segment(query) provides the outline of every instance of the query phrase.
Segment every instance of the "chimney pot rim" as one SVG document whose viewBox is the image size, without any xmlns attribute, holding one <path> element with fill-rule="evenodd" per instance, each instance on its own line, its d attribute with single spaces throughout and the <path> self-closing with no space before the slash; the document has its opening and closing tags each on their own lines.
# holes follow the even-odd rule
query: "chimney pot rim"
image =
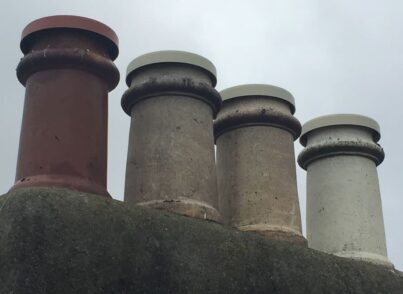
<svg viewBox="0 0 403 294">
<path fill-rule="evenodd" d="M 127 68 L 126 77 L 126 82 L 129 87 L 131 82 L 130 79 L 131 74 L 136 70 L 142 67 L 153 64 L 164 63 L 171 63 L 188 64 L 199 67 L 209 72 L 212 78 L 213 87 L 215 87 L 217 80 L 217 73 L 216 69 L 214 65 L 211 61 L 204 57 L 200 55 L 193 53 L 185 51 L 171 50 L 164 50 L 160 51 L 156 51 L 144 54 L 137 57 L 132 60 L 129 64 Z"/>
<path fill-rule="evenodd" d="M 310 120 L 303 124 L 301 133 L 300 140 L 301 145 L 306 146 L 307 142 L 307 137 L 310 132 L 317 129 L 326 127 L 337 126 L 359 126 L 367 128 L 372 130 L 374 142 L 378 142 L 381 136 L 380 131 L 380 127 L 378 123 L 373 119 L 369 117 L 363 115 L 355 114 L 331 114 L 318 117 Z"/>
<path fill-rule="evenodd" d="M 230 99 L 242 97 L 253 96 L 263 96 L 272 97 L 283 100 L 289 103 L 291 112 L 293 115 L 295 112 L 295 100 L 292 94 L 288 91 L 280 87 L 268 84 L 245 84 L 241 85 L 230 87 L 223 90 L 220 93 L 223 102 Z"/>
<path fill-rule="evenodd" d="M 108 26 L 103 23 L 93 19 L 74 15 L 54 15 L 52 16 L 42 17 L 31 22 L 22 30 L 20 46 L 21 50 L 26 55 L 29 51 L 29 40 L 31 35 L 37 32 L 52 29 L 68 28 L 88 31 L 99 35 L 105 38 L 109 43 L 109 50 L 111 59 L 114 60 L 117 58 L 119 51 L 118 45 L 119 41 L 115 32 Z"/>
</svg>

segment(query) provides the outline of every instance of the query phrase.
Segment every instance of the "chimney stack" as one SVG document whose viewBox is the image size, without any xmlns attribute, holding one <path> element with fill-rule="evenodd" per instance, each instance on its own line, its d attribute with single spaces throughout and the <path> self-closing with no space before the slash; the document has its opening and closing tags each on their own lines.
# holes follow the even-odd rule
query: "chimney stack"
<svg viewBox="0 0 403 294">
<path fill-rule="evenodd" d="M 122 108 L 131 118 L 125 187 L 125 201 L 143 206 L 165 210 L 192 217 L 220 221 L 220 216 L 217 210 L 217 188 L 214 153 L 213 120 L 221 106 L 221 99 L 219 94 L 214 88 L 216 84 L 216 69 L 210 61 L 199 55 L 180 51 L 160 51 L 143 55 L 133 60 L 128 66 L 126 81 L 129 88 L 122 97 Z"/>
<path fill-rule="evenodd" d="M 294 141 L 298 138 L 301 131 L 301 126 L 299 122 L 293 115 L 295 111 L 294 98 L 289 92 L 281 88 L 269 85 L 252 84 L 233 87 L 220 92 L 224 103 L 214 125 L 214 130 L 217 149 L 217 167 L 219 194 L 219 209 L 228 224 L 241 230 L 248 231 L 253 231 L 275 239 L 287 240 L 295 243 L 307 244 L 301 230 L 301 221 L 296 182 L 296 171 L 294 149 Z"/>
<path fill-rule="evenodd" d="M 107 191 L 107 144 L 108 92 L 115 88 L 119 80 L 119 73 L 113 62 L 118 54 L 118 39 L 115 33 L 107 26 L 97 21 L 83 17 L 62 15 L 46 17 L 33 21 L 23 30 L 20 47 L 24 55 L 17 68 L 17 77 L 26 88 L 25 99 L 15 184 L 12 189 L 23 187 L 44 186 L 57 186 L 110 197 Z"/>
<path fill-rule="evenodd" d="M 384 151 L 377 143 L 380 138 L 380 128 L 376 121 L 365 116 L 349 114 L 339 114 L 319 117 L 307 122 L 303 127 L 300 142 L 305 147 L 298 157 L 298 164 L 307 171 L 307 232 L 308 246 L 314 249 L 334 254 L 338 256 L 368 261 L 392 267 L 387 255 L 381 200 L 376 166 L 384 160 Z"/>
</svg>

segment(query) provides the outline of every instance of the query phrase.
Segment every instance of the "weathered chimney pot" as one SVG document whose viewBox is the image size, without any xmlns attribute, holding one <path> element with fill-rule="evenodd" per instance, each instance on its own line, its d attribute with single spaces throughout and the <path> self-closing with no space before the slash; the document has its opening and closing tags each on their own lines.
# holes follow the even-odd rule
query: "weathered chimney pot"
<svg viewBox="0 0 403 294">
<path fill-rule="evenodd" d="M 388 266 L 393 266 L 387 257 L 387 252 L 378 177 L 376 167 L 384 160 L 384 151 L 377 142 L 380 138 L 380 129 L 378 123 L 369 117 L 352 114 L 337 114 L 319 117 L 304 124 L 300 141 L 305 148 L 298 157 L 298 162 L 301 167 L 307 170 L 307 232 L 308 246 L 314 249 L 345 257 L 367 261 Z"/>
<path fill-rule="evenodd" d="M 25 100 L 15 184 L 12 188 L 39 186 L 58 186 L 110 197 L 107 191 L 107 146 L 108 92 L 116 87 L 119 80 L 119 72 L 112 61 L 118 56 L 118 37 L 109 27 L 95 20 L 76 16 L 61 15 L 45 17 L 34 21 L 23 30 L 20 46 L 24 55 L 17 68 L 17 77 L 26 88 Z"/>
<path fill-rule="evenodd" d="M 299 122 L 293 115 L 295 109 L 293 96 L 287 91 L 279 87 L 263 84 L 251 84 L 238 86 L 226 89 L 221 94 L 223 101 L 222 108 L 214 124 L 215 137 L 217 148 L 217 167 L 219 194 L 219 208 L 227 224 L 246 231 L 253 231 L 267 236 L 271 238 L 287 240 L 295 243 L 307 244 L 301 230 L 301 221 L 297 190 L 294 148 L 294 140 L 298 138 L 302 127 Z"/>
<path fill-rule="evenodd" d="M 122 109 L 132 117 L 130 130 L 125 189 L 125 201 L 148 207 L 165 210 L 192 217 L 220 221 L 220 216 L 217 210 L 217 188 L 214 153 L 213 120 L 221 106 L 221 99 L 219 94 L 214 88 L 216 84 L 216 71 L 214 65 L 203 57 L 192 53 L 180 51 L 160 51 L 143 55 L 133 60 L 128 67 L 126 81 L 129 87 L 122 98 Z"/>
</svg>

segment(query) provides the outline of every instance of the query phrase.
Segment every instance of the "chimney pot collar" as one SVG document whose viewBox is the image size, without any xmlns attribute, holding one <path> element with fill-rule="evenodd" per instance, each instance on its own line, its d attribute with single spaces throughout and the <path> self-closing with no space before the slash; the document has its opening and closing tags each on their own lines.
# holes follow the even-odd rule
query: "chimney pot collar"
<svg viewBox="0 0 403 294">
<path fill-rule="evenodd" d="M 373 119 L 369 117 L 361 115 L 355 114 L 332 114 L 318 117 L 307 122 L 302 126 L 302 131 L 300 139 L 300 143 L 305 147 L 307 143 L 307 135 L 312 131 L 320 128 L 332 126 L 359 126 L 367 128 L 372 130 L 373 134 L 374 141 L 378 142 L 380 138 L 380 127 L 378 123 Z"/>
<path fill-rule="evenodd" d="M 65 28 L 83 30 L 98 34 L 107 40 L 108 42 L 110 56 L 113 61 L 119 54 L 118 43 L 118 38 L 115 32 L 111 28 L 104 24 L 93 19 L 78 16 L 68 15 L 55 15 L 37 19 L 28 24 L 22 31 L 20 46 L 21 50 L 26 55 L 30 49 L 30 45 L 32 34 L 41 31 L 52 29 L 58 29 Z"/>
<path fill-rule="evenodd" d="M 199 67 L 209 72 L 211 76 L 213 84 L 213 88 L 216 84 L 217 80 L 217 74 L 216 69 L 212 62 L 206 58 L 202 56 L 192 53 L 184 51 L 167 50 L 163 51 L 157 51 L 145 54 L 138 57 L 131 61 L 127 68 L 126 78 L 126 82 L 129 87 L 130 85 L 130 77 L 133 72 L 138 69 L 145 66 L 153 64 L 164 63 L 177 63 L 188 64 Z"/>
<path fill-rule="evenodd" d="M 295 102 L 294 98 L 291 93 L 284 89 L 279 87 L 267 84 L 246 84 L 244 85 L 240 85 L 228 88 L 221 91 L 220 94 L 223 101 L 235 98 L 251 96 L 263 96 L 272 97 L 283 100 L 289 103 L 291 112 L 293 115 L 295 111 Z"/>
</svg>

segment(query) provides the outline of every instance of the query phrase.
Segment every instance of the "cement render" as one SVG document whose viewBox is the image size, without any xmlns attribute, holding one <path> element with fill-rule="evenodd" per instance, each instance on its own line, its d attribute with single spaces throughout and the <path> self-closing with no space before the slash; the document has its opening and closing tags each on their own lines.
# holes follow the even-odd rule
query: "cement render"
<svg viewBox="0 0 403 294">
<path fill-rule="evenodd" d="M 65 189 L 45 188 L 20 188 L 0 197 L 0 293 L 29 294 L 101 293 L 112 294 L 184 293 L 279 294 L 380 294 L 402 294 L 403 280 L 401 273 L 385 267 L 338 257 L 289 243 L 262 237 L 256 234 L 243 232 L 218 224 L 151 209 L 145 209 L 122 202 L 93 195 Z"/>
</svg>

